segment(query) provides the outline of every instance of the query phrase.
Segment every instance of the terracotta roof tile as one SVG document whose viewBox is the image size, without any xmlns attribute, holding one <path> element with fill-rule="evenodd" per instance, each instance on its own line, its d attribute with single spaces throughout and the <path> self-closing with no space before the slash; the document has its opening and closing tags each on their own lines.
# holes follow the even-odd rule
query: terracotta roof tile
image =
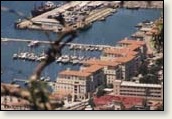
<svg viewBox="0 0 172 119">
<path fill-rule="evenodd" d="M 118 66 L 116 65 L 120 64 L 115 61 L 109 60 L 110 61 L 106 60 L 95 59 L 91 59 L 89 60 L 81 62 L 84 64 L 93 65 L 107 66 Z"/>
<path fill-rule="evenodd" d="M 139 53 L 137 52 L 136 52 L 127 47 L 128 48 L 116 48 L 110 49 L 106 49 L 102 52 L 109 54 L 118 54 L 123 56 L 130 55 L 136 55 Z"/>
<path fill-rule="evenodd" d="M 129 45 L 126 47 L 133 51 L 139 48 L 140 48 L 141 45 L 135 44 L 131 44 L 133 45 Z"/>
<path fill-rule="evenodd" d="M 120 41 L 117 43 L 122 44 L 123 43 L 131 45 L 134 44 L 140 45 L 144 45 L 146 43 L 143 41 L 133 40 L 125 39 Z"/>
<path fill-rule="evenodd" d="M 81 71 L 86 72 L 92 73 L 97 71 L 103 68 L 103 66 L 97 65 L 92 65 L 88 67 L 87 67 L 83 70 Z"/>
<path fill-rule="evenodd" d="M 135 97 L 123 96 L 119 96 L 105 95 L 106 96 L 102 96 L 98 98 L 96 97 L 94 97 L 94 102 L 96 106 L 102 105 L 106 105 L 115 101 L 116 102 L 117 101 L 118 102 L 122 102 L 125 107 L 126 108 L 130 108 L 135 105 L 142 105 L 143 99 L 144 98 Z"/>
<path fill-rule="evenodd" d="M 86 77 L 90 76 L 92 74 L 90 73 L 85 72 L 81 71 L 69 70 L 65 70 L 63 71 L 62 71 L 58 74 L 60 75 L 64 75 L 73 76 Z"/>
<path fill-rule="evenodd" d="M 120 63 L 126 63 L 134 59 L 136 57 L 134 56 L 128 56 L 124 57 L 120 57 L 113 60 L 117 62 Z"/>
</svg>

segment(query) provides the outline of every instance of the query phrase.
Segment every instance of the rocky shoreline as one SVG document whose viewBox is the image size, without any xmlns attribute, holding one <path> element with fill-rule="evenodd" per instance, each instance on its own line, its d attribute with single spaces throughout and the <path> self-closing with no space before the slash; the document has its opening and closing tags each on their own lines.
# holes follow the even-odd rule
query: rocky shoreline
<svg viewBox="0 0 172 119">
<path fill-rule="evenodd" d="M 155 8 L 160 9 L 158 8 L 163 8 L 163 1 L 124 1 L 121 3 L 123 8 L 133 9 L 146 8 L 153 8 L 151 9 Z"/>
</svg>

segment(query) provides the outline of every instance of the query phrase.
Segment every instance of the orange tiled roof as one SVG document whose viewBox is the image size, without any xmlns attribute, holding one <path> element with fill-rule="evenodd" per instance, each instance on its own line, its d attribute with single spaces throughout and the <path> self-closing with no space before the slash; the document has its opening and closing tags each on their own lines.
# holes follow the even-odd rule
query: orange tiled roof
<svg viewBox="0 0 172 119">
<path fill-rule="evenodd" d="M 126 55 L 124 56 L 129 55 L 136 55 L 139 53 L 134 51 L 133 52 L 130 48 L 126 47 L 128 48 L 116 48 L 110 49 L 106 49 L 103 51 L 104 53 L 113 54 L 117 54 Z"/>
<path fill-rule="evenodd" d="M 117 62 L 120 63 L 126 63 L 134 59 L 136 57 L 134 56 L 128 56 L 124 57 L 120 57 L 113 60 Z"/>
<path fill-rule="evenodd" d="M 109 60 L 110 61 L 106 60 L 95 59 L 91 59 L 89 60 L 81 62 L 84 64 L 94 65 L 107 66 L 116 66 L 120 63 L 115 62 L 117 61 Z"/>
<path fill-rule="evenodd" d="M 66 70 L 62 71 L 58 74 L 61 75 L 65 75 L 74 76 L 87 77 L 91 75 L 91 73 L 89 73 L 81 71 L 69 70 Z"/>
<path fill-rule="evenodd" d="M 103 68 L 103 66 L 97 65 L 92 65 L 88 67 L 85 67 L 87 68 L 81 71 L 92 73 L 97 71 Z"/>
<path fill-rule="evenodd" d="M 140 48 L 141 45 L 137 44 L 133 44 L 126 47 L 133 51 L 139 48 Z"/>
<path fill-rule="evenodd" d="M 122 40 L 118 42 L 119 44 L 123 43 L 131 45 L 131 44 L 144 45 L 146 43 L 143 41 L 133 40 L 125 39 L 123 40 Z"/>
<path fill-rule="evenodd" d="M 143 98 L 136 97 L 126 96 L 118 96 L 108 95 L 104 95 L 106 96 L 102 96 L 98 98 L 97 97 L 93 97 L 95 98 L 93 99 L 96 106 L 99 106 L 106 105 L 115 101 L 116 102 L 117 101 L 118 102 L 122 102 L 125 107 L 126 108 L 130 108 L 135 105 L 142 105 L 143 99 Z"/>
</svg>

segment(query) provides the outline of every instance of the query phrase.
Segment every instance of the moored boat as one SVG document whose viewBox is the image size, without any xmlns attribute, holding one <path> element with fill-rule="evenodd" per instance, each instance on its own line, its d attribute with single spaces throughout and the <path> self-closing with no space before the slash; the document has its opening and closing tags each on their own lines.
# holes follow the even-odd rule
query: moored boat
<svg viewBox="0 0 172 119">
<path fill-rule="evenodd" d="M 57 7 L 53 2 L 49 1 L 48 0 L 45 4 L 41 3 L 41 6 L 37 7 L 35 4 L 34 10 L 31 10 L 32 17 L 34 17 L 44 13 L 52 10 L 56 8 Z"/>
</svg>

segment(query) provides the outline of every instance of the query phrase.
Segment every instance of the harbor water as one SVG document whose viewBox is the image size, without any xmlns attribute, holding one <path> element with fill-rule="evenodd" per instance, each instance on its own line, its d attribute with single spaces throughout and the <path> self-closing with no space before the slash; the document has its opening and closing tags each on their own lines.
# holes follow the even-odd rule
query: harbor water
<svg viewBox="0 0 172 119">
<path fill-rule="evenodd" d="M 94 23 L 92 27 L 88 30 L 81 32 L 78 36 L 73 42 L 78 43 L 89 44 L 93 44 L 114 45 L 120 40 L 126 37 L 131 36 L 137 30 L 134 26 L 143 21 L 148 20 L 154 20 L 160 17 L 161 13 L 161 9 L 142 9 L 136 10 L 118 9 L 118 12 L 109 17 L 104 21 L 98 21 Z M 13 60 L 12 56 L 15 53 L 27 51 L 31 51 L 39 54 L 46 50 L 48 46 L 42 45 L 35 49 L 28 48 L 27 43 L 15 42 L 1 42 L 1 70 L 4 72 L 1 76 L 1 82 L 11 82 L 15 78 L 23 79 L 27 79 L 32 73 L 34 69 L 37 64 L 36 62 L 32 62 L 17 60 Z M 1 37 L 6 38 L 18 38 L 23 39 L 44 40 L 48 40 L 44 32 L 40 31 L 26 30 L 20 30 L 14 29 L 14 22 L 21 18 L 11 13 L 1 12 Z M 9 8 L 14 9 L 23 13 L 27 16 L 30 16 L 30 12 L 33 8 L 35 3 L 40 4 L 42 3 L 39 1 L 13 1 L 2 1 L 1 5 Z M 74 69 L 78 69 L 80 65 L 74 65 L 68 64 L 64 65 L 60 65 L 53 63 L 44 70 L 43 75 L 46 76 L 50 76 L 52 81 L 56 80 L 58 72 L 67 68 Z M 66 47 L 63 51 L 63 54 L 69 54 L 82 56 L 99 57 L 100 52 L 76 51 L 69 51 Z M 51 40 L 55 40 L 59 36 L 54 33 L 50 33 Z M 58 4 L 62 2 L 58 1 L 54 3 Z"/>
</svg>

